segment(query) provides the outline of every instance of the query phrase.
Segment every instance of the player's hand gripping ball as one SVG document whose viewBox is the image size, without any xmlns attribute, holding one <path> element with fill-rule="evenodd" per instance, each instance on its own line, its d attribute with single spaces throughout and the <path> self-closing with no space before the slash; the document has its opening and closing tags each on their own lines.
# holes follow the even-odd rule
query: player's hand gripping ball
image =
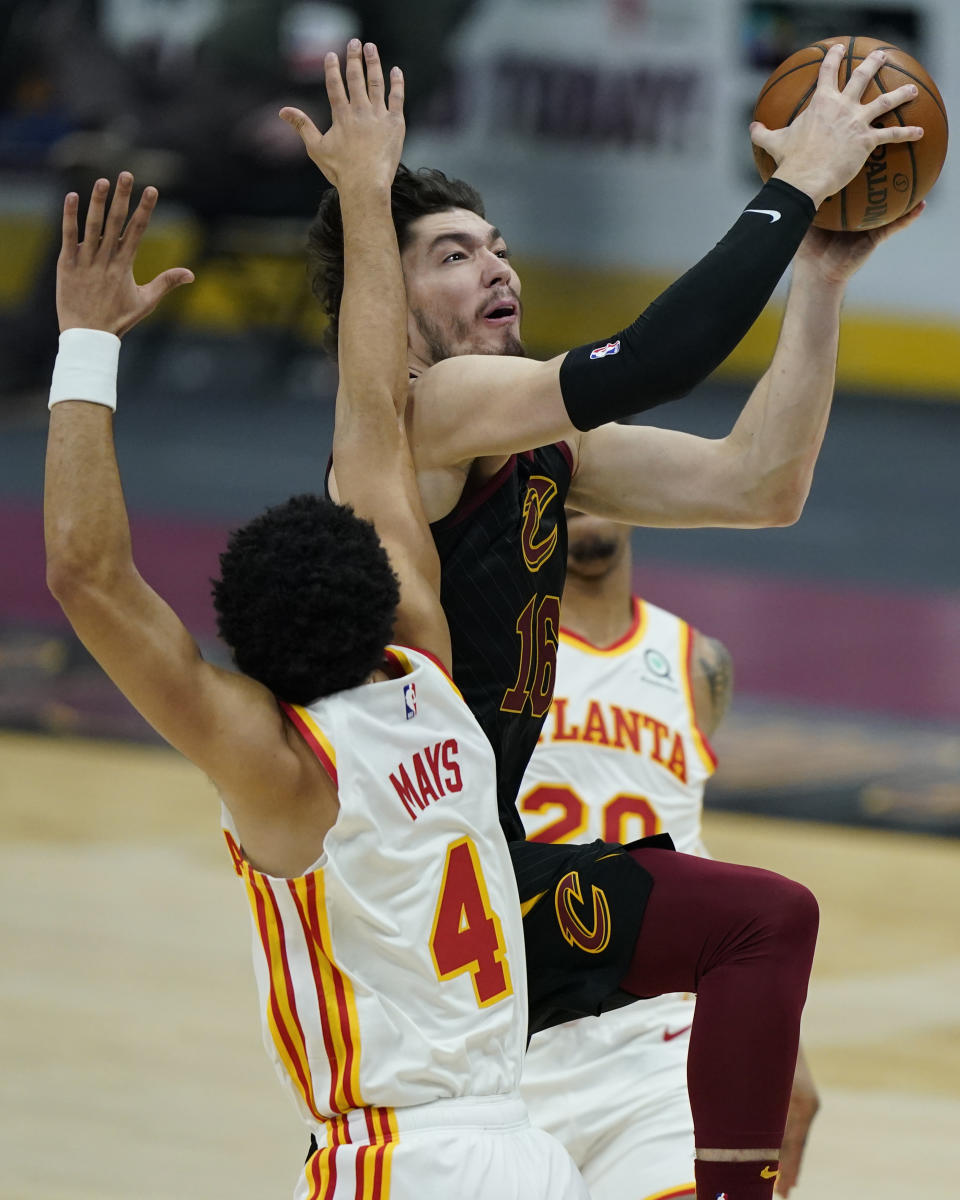
<svg viewBox="0 0 960 1200">
<path fill-rule="evenodd" d="M 927 194 L 940 174 L 947 152 L 948 122 L 941 94 L 923 66 L 904 51 L 876 39 L 844 36 L 824 39 L 795 53 L 776 69 L 761 89 L 753 116 L 772 130 L 786 127 L 805 109 L 815 89 L 822 60 L 832 45 L 843 44 L 846 51 L 839 73 L 839 86 L 843 90 L 853 71 L 873 50 L 883 49 L 888 57 L 861 98 L 864 104 L 907 83 L 914 83 L 919 91 L 916 98 L 880 118 L 881 125 L 918 125 L 925 130 L 921 141 L 879 145 L 860 172 L 839 194 L 828 198 L 821 206 L 813 223 L 828 230 L 859 230 L 880 227 L 911 211 Z M 761 176 L 766 182 L 777 166 L 768 154 L 754 145 L 753 152 Z"/>
</svg>

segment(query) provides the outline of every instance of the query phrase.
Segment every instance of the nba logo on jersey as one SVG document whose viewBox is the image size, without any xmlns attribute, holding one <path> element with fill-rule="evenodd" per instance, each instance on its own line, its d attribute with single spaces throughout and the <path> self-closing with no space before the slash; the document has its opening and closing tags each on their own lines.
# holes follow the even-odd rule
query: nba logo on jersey
<svg viewBox="0 0 960 1200">
<path fill-rule="evenodd" d="M 728 1200 L 727 1194 L 726 1192 L 722 1192 L 716 1194 L 715 1200 Z"/>
<path fill-rule="evenodd" d="M 406 719 L 409 720 L 417 716 L 417 711 L 416 688 L 414 683 L 405 684 L 403 690 Z"/>
<path fill-rule="evenodd" d="M 591 360 L 601 359 L 607 356 L 619 353 L 620 347 L 620 342 L 618 339 L 616 342 L 608 343 L 606 345 L 595 348 L 590 355 Z"/>
</svg>

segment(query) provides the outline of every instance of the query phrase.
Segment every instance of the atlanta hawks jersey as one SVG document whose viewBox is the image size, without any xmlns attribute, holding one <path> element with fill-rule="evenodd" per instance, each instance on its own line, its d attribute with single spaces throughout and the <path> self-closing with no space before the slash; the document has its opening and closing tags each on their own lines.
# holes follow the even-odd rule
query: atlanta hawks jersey
<svg viewBox="0 0 960 1200">
<path fill-rule="evenodd" d="M 626 842 L 663 831 L 669 832 L 678 851 L 690 853 L 699 849 L 703 785 L 714 770 L 715 758 L 695 719 L 690 678 L 691 629 L 680 618 L 635 597 L 630 631 L 611 647 L 599 648 L 561 627 L 557 663 L 557 685 L 547 721 L 521 787 L 519 806 L 529 840 L 544 842 L 584 841 L 596 837 L 615 842 Z"/>
<path fill-rule="evenodd" d="M 333 1122 L 349 1143 L 350 1114 L 359 1109 L 375 1115 L 373 1129 L 389 1141 L 393 1108 L 459 1098 L 510 1094 L 517 1088 L 526 1035 L 527 1007 L 521 916 L 509 855 L 497 818 L 493 754 L 488 741 L 447 674 L 425 653 L 391 646 L 386 655 L 402 674 L 335 694 L 306 707 L 288 706 L 287 713 L 336 783 L 341 808 L 318 861 L 298 879 L 275 878 L 256 870 L 245 858 L 229 813 L 224 809 L 225 831 L 238 873 L 244 881 L 252 913 L 254 959 L 267 1053 L 322 1146 Z"/>
<path fill-rule="evenodd" d="M 601 649 L 561 628 L 556 689 L 551 711 L 521 787 L 519 806 L 530 839 L 561 842 L 599 837 L 609 841 L 626 841 L 662 831 L 670 833 L 679 852 L 703 853 L 700 837 L 703 786 L 715 767 L 714 755 L 695 718 L 690 678 L 691 629 L 679 617 L 634 598 L 632 627 L 620 641 Z M 676 994 L 635 1003 L 593 1019 L 571 1022 L 534 1035 L 525 1061 L 522 1090 L 535 1123 L 562 1141 L 577 1163 L 595 1200 L 687 1194 L 693 1190 L 693 1137 L 685 1075 L 686 1053 L 694 1010 L 693 997 Z"/>
</svg>

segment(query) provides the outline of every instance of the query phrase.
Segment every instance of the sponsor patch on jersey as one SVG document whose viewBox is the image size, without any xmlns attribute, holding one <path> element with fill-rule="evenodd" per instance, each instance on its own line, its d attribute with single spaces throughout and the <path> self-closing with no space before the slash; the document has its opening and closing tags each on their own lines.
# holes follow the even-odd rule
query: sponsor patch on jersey
<svg viewBox="0 0 960 1200">
<path fill-rule="evenodd" d="M 403 691 L 405 708 L 406 720 L 414 719 L 417 715 L 417 709 L 416 688 L 414 683 L 409 683 L 404 685 Z"/>
<path fill-rule="evenodd" d="M 590 360 L 598 360 L 619 353 L 620 347 L 620 339 L 615 342 L 611 342 L 596 348 L 590 353 Z"/>
<path fill-rule="evenodd" d="M 678 685 L 672 674 L 671 662 L 661 651 L 651 647 L 644 650 L 643 654 L 644 670 L 642 677 L 645 682 L 676 692 Z"/>
<path fill-rule="evenodd" d="M 659 651 L 653 648 L 649 648 L 644 651 L 644 661 L 647 668 L 651 673 L 662 679 L 669 678 L 671 673 L 670 664 L 667 658 Z"/>
</svg>

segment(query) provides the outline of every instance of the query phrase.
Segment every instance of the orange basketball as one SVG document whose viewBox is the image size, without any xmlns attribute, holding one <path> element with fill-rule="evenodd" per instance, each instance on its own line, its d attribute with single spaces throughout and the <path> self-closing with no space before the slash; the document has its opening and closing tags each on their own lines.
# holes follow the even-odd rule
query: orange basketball
<svg viewBox="0 0 960 1200">
<path fill-rule="evenodd" d="M 832 45 L 842 44 L 847 52 L 840 68 L 839 85 L 843 89 L 855 68 L 875 49 L 885 49 L 888 58 L 862 96 L 864 104 L 911 81 L 919 88 L 916 98 L 880 118 L 880 125 L 920 125 L 925 131 L 921 141 L 879 145 L 860 172 L 840 193 L 827 199 L 820 208 L 814 224 L 830 230 L 859 230 L 885 225 L 912 210 L 927 194 L 940 174 L 947 152 L 948 122 L 943 100 L 933 80 L 920 63 L 900 49 L 872 38 L 843 36 L 824 39 L 795 53 L 776 69 L 761 89 L 753 116 L 772 130 L 787 127 L 808 104 L 816 87 L 821 61 Z M 772 158 L 756 146 L 753 153 L 762 178 L 766 181 L 777 167 Z"/>
</svg>

